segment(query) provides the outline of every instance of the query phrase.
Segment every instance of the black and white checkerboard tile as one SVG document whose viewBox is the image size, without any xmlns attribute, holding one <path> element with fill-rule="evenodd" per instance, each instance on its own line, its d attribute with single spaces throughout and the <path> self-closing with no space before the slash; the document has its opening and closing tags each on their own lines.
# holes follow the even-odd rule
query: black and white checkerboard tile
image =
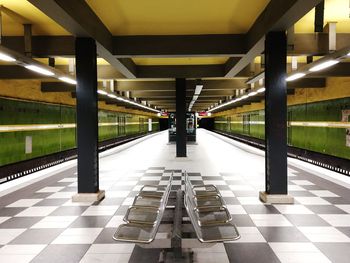
<svg viewBox="0 0 350 263">
<path fill-rule="evenodd" d="M 173 191 L 181 188 L 183 183 L 181 170 L 173 170 L 163 167 L 151 167 L 147 170 L 136 171 L 119 178 L 113 173 L 102 174 L 100 188 L 106 190 L 106 198 L 99 203 L 72 203 L 71 198 L 76 192 L 76 176 L 73 169 L 50 179 L 33 184 L 21 190 L 0 198 L 0 262 L 158 262 L 160 249 L 144 249 L 134 245 L 114 242 L 111 237 L 122 220 L 126 210 L 141 187 L 146 184 L 166 184 L 172 171 L 174 171 Z M 262 186 L 255 177 L 231 172 L 203 176 L 199 173 L 188 172 L 193 184 L 215 184 L 220 190 L 224 198 L 242 237 L 238 241 L 215 245 L 209 248 L 194 248 L 196 262 L 350 262 L 350 193 L 348 189 L 294 167 L 289 167 L 289 188 L 296 201 L 294 205 L 264 205 L 258 199 L 258 192 Z M 162 224 L 156 239 L 166 242 L 171 225 Z M 198 244 L 193 236 L 185 238 L 184 244 L 190 247 Z"/>
</svg>

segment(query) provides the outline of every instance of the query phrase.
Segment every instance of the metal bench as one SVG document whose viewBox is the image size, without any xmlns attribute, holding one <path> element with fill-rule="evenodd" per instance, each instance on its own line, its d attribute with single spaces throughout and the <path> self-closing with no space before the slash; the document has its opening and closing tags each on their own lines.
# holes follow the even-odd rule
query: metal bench
<svg viewBox="0 0 350 263">
<path fill-rule="evenodd" d="M 218 189 L 213 185 L 192 185 L 192 184 L 186 172 L 185 173 L 185 192 L 184 201 L 185 207 L 199 241 L 205 243 L 231 241 L 239 239 L 240 237 L 238 230 L 232 221 L 232 218 Z"/>
<path fill-rule="evenodd" d="M 128 210 L 124 218 L 125 224 L 120 225 L 113 236 L 113 240 L 119 241 L 148 244 L 154 240 L 163 216 L 168 200 L 172 184 L 173 174 L 171 174 L 168 184 L 166 186 L 150 185 L 142 187 L 139 193 L 134 199 L 132 206 Z"/>
<path fill-rule="evenodd" d="M 190 180 L 188 175 L 185 171 L 184 175 L 185 179 L 185 192 L 189 195 L 190 195 L 193 201 L 195 206 L 199 209 L 203 208 L 216 207 L 226 207 L 226 205 L 220 193 L 220 192 L 215 185 L 193 185 Z"/>
</svg>

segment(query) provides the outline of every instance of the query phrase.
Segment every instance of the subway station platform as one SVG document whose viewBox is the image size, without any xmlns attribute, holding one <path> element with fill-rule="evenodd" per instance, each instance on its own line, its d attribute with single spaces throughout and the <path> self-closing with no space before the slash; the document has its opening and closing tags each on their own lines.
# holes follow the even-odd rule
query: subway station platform
<svg viewBox="0 0 350 263">
<path fill-rule="evenodd" d="M 167 132 L 160 132 L 109 150 L 100 155 L 100 189 L 106 190 L 106 197 L 99 203 L 74 203 L 70 200 L 77 191 L 76 161 L 71 161 L 2 185 L 0 196 L 0 262 L 148 262 L 159 262 L 160 248 L 145 249 L 133 244 L 118 243 L 111 237 L 122 222 L 125 212 L 142 186 L 146 184 L 166 184 L 165 177 L 174 172 L 173 191 L 183 187 L 182 172 L 187 171 L 193 184 L 215 184 L 221 192 L 242 237 L 237 241 L 216 244 L 212 247 L 192 248 L 194 262 L 349 262 L 350 254 L 350 181 L 348 177 L 293 159 L 288 159 L 289 192 L 295 199 L 295 205 L 268 205 L 261 202 L 258 197 L 259 191 L 264 190 L 265 163 L 264 152 L 246 145 L 205 130 L 199 129 L 197 133 L 197 144 L 188 144 L 188 158 L 175 158 L 175 144 L 168 144 Z M 167 232 L 169 226 L 162 223 L 155 240 L 169 242 Z M 189 249 L 199 244 L 195 237 L 186 237 L 182 244 Z"/>
</svg>

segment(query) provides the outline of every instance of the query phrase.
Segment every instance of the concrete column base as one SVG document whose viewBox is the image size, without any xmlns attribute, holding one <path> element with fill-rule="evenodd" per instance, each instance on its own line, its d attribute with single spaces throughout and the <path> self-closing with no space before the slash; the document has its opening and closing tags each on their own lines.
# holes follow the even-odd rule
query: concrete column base
<svg viewBox="0 0 350 263">
<path fill-rule="evenodd" d="M 294 199 L 292 196 L 288 195 L 270 194 L 268 194 L 264 191 L 260 191 L 259 193 L 259 197 L 261 201 L 265 203 L 276 204 L 294 204 Z"/>
<path fill-rule="evenodd" d="M 72 196 L 72 202 L 93 202 L 102 200 L 105 196 L 105 191 L 103 190 L 99 190 L 98 192 L 94 193 L 77 193 L 76 195 Z"/>
</svg>

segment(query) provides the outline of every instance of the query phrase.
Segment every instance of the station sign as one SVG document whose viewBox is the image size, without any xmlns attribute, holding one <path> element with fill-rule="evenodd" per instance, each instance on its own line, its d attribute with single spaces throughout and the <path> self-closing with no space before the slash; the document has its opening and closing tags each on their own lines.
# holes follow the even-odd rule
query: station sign
<svg viewBox="0 0 350 263">
<path fill-rule="evenodd" d="M 161 112 L 157 114 L 159 118 L 160 117 L 167 118 L 169 115 L 169 113 L 167 112 Z"/>
<path fill-rule="evenodd" d="M 211 115 L 211 113 L 206 111 L 201 111 L 203 112 L 198 112 L 198 116 L 201 117 L 210 117 Z"/>
</svg>

